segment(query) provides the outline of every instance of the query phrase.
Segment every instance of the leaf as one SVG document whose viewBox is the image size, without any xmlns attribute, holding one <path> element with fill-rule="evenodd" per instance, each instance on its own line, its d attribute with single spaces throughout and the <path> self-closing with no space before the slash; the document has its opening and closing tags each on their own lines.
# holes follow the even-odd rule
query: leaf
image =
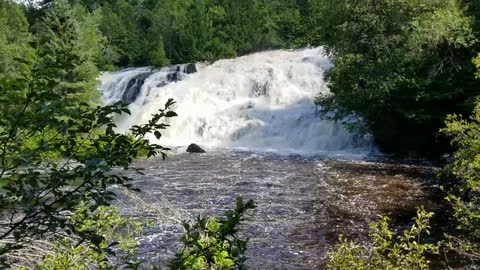
<svg viewBox="0 0 480 270">
<path fill-rule="evenodd" d="M 169 108 L 171 105 L 175 104 L 175 101 L 172 99 L 170 99 L 166 102 L 165 107 L 165 108 Z"/>
<path fill-rule="evenodd" d="M 131 111 L 127 108 L 123 108 L 122 111 L 129 115 L 131 115 Z"/>
<path fill-rule="evenodd" d="M 165 116 L 168 117 L 177 117 L 178 115 L 178 114 L 172 111 L 168 111 Z"/>
<path fill-rule="evenodd" d="M 2 178 L 4 179 L 0 179 L 0 188 L 2 188 L 8 184 L 10 182 L 8 178 Z"/>
</svg>

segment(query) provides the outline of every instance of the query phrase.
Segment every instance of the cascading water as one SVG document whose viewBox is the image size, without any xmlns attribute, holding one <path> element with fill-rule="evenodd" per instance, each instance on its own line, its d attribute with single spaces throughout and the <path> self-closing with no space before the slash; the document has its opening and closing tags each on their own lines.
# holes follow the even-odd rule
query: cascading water
<svg viewBox="0 0 480 270">
<path fill-rule="evenodd" d="M 171 126 L 163 135 L 161 143 L 170 146 L 185 146 L 191 143 L 197 143 L 210 148 L 223 147 L 233 147 L 259 150 L 290 150 L 315 153 L 326 151 L 336 151 L 355 152 L 369 150 L 365 143 L 360 148 L 358 138 L 334 122 L 319 120 L 315 113 L 314 100 L 317 93 L 329 91 L 321 75 L 332 65 L 321 48 L 290 51 L 282 50 L 258 53 L 230 60 L 222 60 L 209 65 L 200 66 L 197 71 L 195 66 L 189 65 L 174 66 L 155 71 L 148 68 L 131 69 L 104 75 L 102 82 L 105 103 L 121 100 L 133 103 L 129 106 L 133 115 L 118 120 L 117 124 L 120 130 L 126 130 L 132 125 L 144 123 L 170 98 L 174 98 L 177 103 L 174 109 L 178 114 L 178 118 L 171 120 Z"/>
<path fill-rule="evenodd" d="M 185 146 L 193 142 L 210 148 L 206 154 L 198 155 L 183 154 L 173 155 L 161 163 L 160 158 L 139 159 L 134 165 L 144 170 L 141 176 L 131 170 L 132 184 L 143 191 L 133 196 L 118 189 L 119 198 L 116 202 L 124 214 L 141 219 L 155 218 L 155 226 L 146 229 L 138 242 L 137 258 L 162 269 L 173 256 L 182 233 L 181 220 L 192 220 L 196 215 L 219 216 L 227 209 L 231 209 L 237 195 L 254 200 L 259 207 L 242 222 L 241 234 L 250 237 L 247 254 L 252 269 L 323 269 L 328 250 L 337 240 L 339 234 L 364 239 L 368 222 L 379 215 L 408 216 L 407 224 L 417 205 L 430 205 L 431 191 L 424 181 L 435 175 L 435 168 L 405 165 L 390 162 L 382 163 L 381 158 L 369 155 L 374 149 L 369 141 L 347 131 L 339 124 L 329 121 L 321 121 L 316 115 L 314 100 L 318 93 L 329 93 L 322 74 L 332 65 L 321 48 L 292 51 L 279 50 L 254 54 L 235 59 L 219 61 L 209 65 L 187 64 L 168 67 L 157 70 L 150 68 L 129 69 L 102 76 L 103 101 L 107 104 L 122 100 L 130 103 L 131 116 L 125 115 L 117 120 L 118 129 L 124 130 L 147 121 L 171 97 L 177 101 L 174 110 L 180 115 L 173 120 L 159 143 L 170 146 Z M 397 228 L 403 229 L 405 223 L 399 222 Z"/>
<path fill-rule="evenodd" d="M 173 82 L 179 81 L 185 78 L 188 74 L 196 72 L 196 66 L 193 64 L 185 64 L 183 65 L 176 65 L 167 67 L 157 70 L 148 67 L 132 69 L 128 69 L 112 73 L 106 73 L 100 78 L 102 82 L 103 102 L 106 104 L 111 104 L 115 102 L 120 101 L 131 103 L 135 101 L 143 89 L 146 79 L 155 74 L 155 79 L 145 86 L 147 91 L 154 87 L 161 87 Z"/>
</svg>

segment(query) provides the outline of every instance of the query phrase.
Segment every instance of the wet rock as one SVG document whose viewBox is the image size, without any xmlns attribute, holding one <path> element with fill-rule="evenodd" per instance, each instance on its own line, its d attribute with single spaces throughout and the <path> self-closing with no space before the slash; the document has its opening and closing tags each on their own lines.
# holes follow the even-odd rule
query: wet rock
<svg viewBox="0 0 480 270">
<path fill-rule="evenodd" d="M 249 96 L 252 97 L 256 97 L 269 96 L 269 90 L 270 86 L 268 82 L 264 83 L 258 82 L 253 82 L 253 85 Z"/>
<path fill-rule="evenodd" d="M 127 85 L 126 90 L 123 94 L 122 99 L 122 101 L 128 103 L 132 103 L 136 100 L 139 95 L 141 91 L 142 86 L 144 85 L 145 81 L 145 80 L 153 73 L 149 72 L 148 73 L 144 73 L 137 76 L 133 78 L 129 81 Z"/>
<path fill-rule="evenodd" d="M 171 73 L 167 75 L 167 78 L 168 82 L 176 82 L 180 80 L 179 77 L 179 72 L 173 72 L 175 73 Z"/>
<path fill-rule="evenodd" d="M 194 64 L 189 64 L 187 65 L 186 65 L 185 69 L 185 73 L 188 74 L 196 73 L 197 71 L 196 65 Z"/>
<path fill-rule="evenodd" d="M 303 57 L 301 61 L 305 63 L 310 63 L 314 62 L 315 58 L 311 57 Z"/>
<path fill-rule="evenodd" d="M 206 153 L 206 151 L 202 149 L 199 145 L 195 144 L 190 144 L 187 149 L 186 152 L 193 153 Z"/>
<path fill-rule="evenodd" d="M 155 86 L 158 88 L 163 87 L 169 84 L 168 83 L 168 82 L 163 81 L 159 83 Z"/>
</svg>

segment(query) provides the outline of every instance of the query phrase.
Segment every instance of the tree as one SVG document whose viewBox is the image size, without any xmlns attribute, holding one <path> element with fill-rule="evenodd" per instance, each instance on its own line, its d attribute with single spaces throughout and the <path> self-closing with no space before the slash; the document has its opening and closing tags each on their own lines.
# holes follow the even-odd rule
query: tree
<svg viewBox="0 0 480 270">
<path fill-rule="evenodd" d="M 277 34 L 275 23 L 281 24 L 282 28 L 287 28 L 290 21 L 294 21 L 299 25 L 299 13 L 295 11 L 295 3 L 290 0 L 276 0 L 272 3 L 263 0 L 235 1 L 212 0 L 190 1 L 169 0 L 163 1 L 141 1 L 121 0 L 101 1 L 93 3 L 88 0 L 71 1 L 71 3 L 80 3 L 92 10 L 101 10 L 102 16 L 100 27 L 102 34 L 107 38 L 107 44 L 105 52 L 105 68 L 112 68 L 112 64 L 119 66 L 127 66 L 150 65 L 160 66 L 170 63 L 181 63 L 201 61 L 214 61 L 218 59 L 231 57 L 265 49 L 281 47 L 282 43 Z M 293 42 L 292 30 L 283 30 L 290 33 L 282 36 L 288 39 L 287 43 Z M 284 15 L 276 17 L 273 13 L 281 9 Z M 290 10 L 294 15 L 294 19 L 290 20 Z M 288 8 L 283 8 L 284 2 L 288 2 Z M 284 18 L 289 21 L 283 22 Z"/>
<path fill-rule="evenodd" d="M 196 2 L 189 7 L 187 11 L 187 17 L 190 18 L 185 25 L 184 35 L 185 45 L 190 44 L 191 54 L 189 62 L 198 61 L 212 61 L 223 58 L 229 58 L 233 57 L 237 54 L 232 47 L 228 45 L 222 37 L 219 27 L 225 20 L 227 15 L 226 10 L 222 7 L 214 4 L 213 1 L 206 0 Z"/>
<path fill-rule="evenodd" d="M 134 158 L 145 155 L 150 156 L 160 154 L 164 157 L 166 148 L 151 143 L 144 137 L 152 132 L 158 137 L 162 136 L 159 131 L 169 126 L 160 122 L 165 118 L 177 116 L 169 109 L 174 102 L 170 99 L 161 110 L 145 125 L 131 127 L 131 136 L 114 132 L 114 114 L 128 113 L 127 105 L 118 103 L 110 106 L 93 108 L 87 104 L 78 104 L 73 108 L 69 108 L 60 102 L 50 102 L 62 98 L 60 94 L 48 87 L 57 81 L 55 69 L 50 78 L 47 73 L 42 73 L 42 80 L 50 80 L 41 84 L 34 83 L 39 79 L 33 76 L 29 82 L 27 96 L 21 109 L 10 111 L 0 130 L 0 211 L 9 218 L 2 220 L 0 234 L 0 255 L 4 255 L 14 249 L 20 248 L 32 238 L 41 237 L 61 237 L 74 234 L 81 239 L 97 246 L 103 243 L 103 237 L 93 230 L 79 230 L 71 221 L 70 217 L 80 206 L 83 201 L 92 212 L 102 205 L 107 205 L 116 195 L 106 188 L 114 183 L 131 189 L 130 178 L 118 172 L 113 172 L 114 168 L 130 169 Z M 25 147 L 24 140 L 35 135 L 38 139 L 34 146 Z M 55 159 L 49 159 L 44 156 L 48 153 L 56 153 Z"/>
<path fill-rule="evenodd" d="M 468 7 L 455 0 L 421 2 L 416 0 L 400 1 L 381 1 L 363 0 L 354 2 L 326 0 L 320 3 L 321 38 L 333 58 L 334 68 L 328 71 L 326 77 L 332 95 L 320 95 L 317 101 L 324 116 L 331 116 L 333 111 L 335 120 L 345 119 L 350 120 L 354 117 L 361 119 L 373 133 L 376 141 L 382 150 L 389 151 L 410 152 L 446 151 L 445 145 L 440 144 L 438 131 L 448 113 L 461 112 L 467 114 L 473 105 L 473 97 L 479 94 L 479 83 L 471 76 L 473 69 L 471 62 L 476 45 L 473 33 L 474 21 L 467 11 Z"/>
<path fill-rule="evenodd" d="M 0 0 L 0 85 L 4 86 L 0 88 L 0 130 L 4 126 L 10 111 L 16 109 L 24 101 L 26 93 L 25 90 L 25 79 L 30 75 L 35 59 L 34 54 L 34 50 L 30 45 L 32 38 L 28 30 L 28 23 L 20 5 L 12 1 L 4 0 Z"/>
<path fill-rule="evenodd" d="M 174 102 L 170 99 L 148 124 L 132 127 L 131 135 L 119 134 L 114 131 L 114 114 L 128 113 L 127 104 L 116 104 L 104 107 L 93 107 L 92 100 L 96 93 L 98 71 L 95 66 L 95 58 L 100 54 L 102 39 L 96 31 L 97 14 L 88 14 L 81 8 L 72 9 L 66 1 L 55 1 L 46 11 L 38 38 L 38 57 L 32 53 L 14 59 L 21 69 L 0 75 L 0 89 L 7 94 L 0 99 L 2 114 L 0 121 L 0 211 L 9 218 L 1 220 L 0 233 L 0 255 L 21 247 L 32 237 L 55 237 L 72 234 L 95 245 L 102 243 L 102 237 L 95 231 L 80 231 L 72 224 L 70 217 L 83 201 L 93 211 L 113 199 L 115 195 L 106 187 L 114 183 L 130 189 L 129 178 L 117 173 L 112 173 L 113 168 L 129 169 L 134 158 L 145 155 L 150 156 L 161 154 L 165 157 L 164 148 L 150 143 L 144 137 L 150 132 L 160 138 L 160 130 L 168 126 L 160 122 L 165 118 L 177 116 L 169 108 Z M 1 43 L 10 46 L 16 45 L 7 38 L 8 43 Z M 83 19 L 75 19 L 81 15 Z"/>
<path fill-rule="evenodd" d="M 99 95 L 97 88 L 97 77 L 99 73 L 97 66 L 97 61 L 101 56 L 104 39 L 97 33 L 98 18 L 98 14 L 89 14 L 78 6 L 72 8 L 69 3 L 64 0 L 59 0 L 54 2 L 46 11 L 45 17 L 43 17 L 38 35 L 38 53 L 39 61 L 36 72 L 39 79 L 38 83 L 51 83 L 44 86 L 50 88 L 56 93 L 64 97 L 61 101 L 70 105 L 76 104 L 80 102 L 90 102 L 95 100 Z M 55 80 L 49 80 L 49 78 L 55 78 Z M 82 20 L 77 18 L 82 16 Z"/>
<path fill-rule="evenodd" d="M 479 53 L 477 57 L 473 59 L 473 63 L 474 63 L 477 69 L 476 75 L 478 79 L 480 76 L 480 55 Z"/>
<path fill-rule="evenodd" d="M 227 45 L 230 42 L 235 51 L 240 55 L 264 49 L 268 49 L 272 41 L 267 39 L 273 29 L 269 28 L 270 24 L 267 23 L 265 14 L 263 13 L 262 6 L 255 0 L 234 1 L 218 0 L 217 5 L 222 7 L 226 12 L 224 24 L 218 26 L 221 32 L 221 35 L 225 36 Z"/>
<path fill-rule="evenodd" d="M 29 44 L 32 40 L 31 35 L 28 30 L 28 23 L 22 9 L 21 5 L 9 0 L 0 0 L 0 29 L 3 31 L 0 31 L 0 75 L 2 79 L 12 78 L 22 72 L 24 63 L 22 62 L 23 55 L 33 54 L 33 51 Z"/>
</svg>

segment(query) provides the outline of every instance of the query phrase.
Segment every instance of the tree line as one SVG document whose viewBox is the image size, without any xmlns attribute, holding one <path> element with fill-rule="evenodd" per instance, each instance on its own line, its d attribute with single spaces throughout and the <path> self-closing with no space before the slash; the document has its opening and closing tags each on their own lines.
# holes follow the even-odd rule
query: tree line
<svg viewBox="0 0 480 270">
<path fill-rule="evenodd" d="M 69 0 L 68 3 L 75 9 L 79 6 L 87 12 L 96 14 L 99 33 L 103 38 L 100 68 L 105 69 L 119 67 L 152 65 L 159 66 L 170 64 L 204 61 L 212 61 L 223 58 L 229 58 L 262 50 L 286 47 L 304 47 L 309 41 L 303 33 L 308 31 L 307 23 L 309 6 L 316 1 L 275 0 L 271 1 L 259 0 L 234 1 L 228 0 L 189 0 L 185 1 L 175 0 L 158 1 L 146 0 L 141 1 L 127 0 L 103 0 L 99 1 L 83 0 Z M 34 33 L 36 23 L 41 20 L 54 1 L 44 0 L 26 6 L 26 14 Z M 77 14 L 76 19 L 80 21 L 85 14 Z"/>
<path fill-rule="evenodd" d="M 408 154 L 413 153 L 424 155 L 438 156 L 449 151 L 448 138 L 440 133 L 447 115 L 455 113 L 470 115 L 480 91 L 480 81 L 475 78 L 475 67 L 471 60 L 480 52 L 480 5 L 478 1 L 462 0 L 435 0 L 427 1 L 407 0 L 403 1 L 373 0 L 342 1 L 324 0 L 319 2 L 319 38 L 332 56 L 334 67 L 327 72 L 326 79 L 333 95 L 318 96 L 317 102 L 324 116 L 339 120 L 348 119 L 353 126 L 358 118 L 374 136 L 376 142 L 383 151 Z"/>
</svg>

